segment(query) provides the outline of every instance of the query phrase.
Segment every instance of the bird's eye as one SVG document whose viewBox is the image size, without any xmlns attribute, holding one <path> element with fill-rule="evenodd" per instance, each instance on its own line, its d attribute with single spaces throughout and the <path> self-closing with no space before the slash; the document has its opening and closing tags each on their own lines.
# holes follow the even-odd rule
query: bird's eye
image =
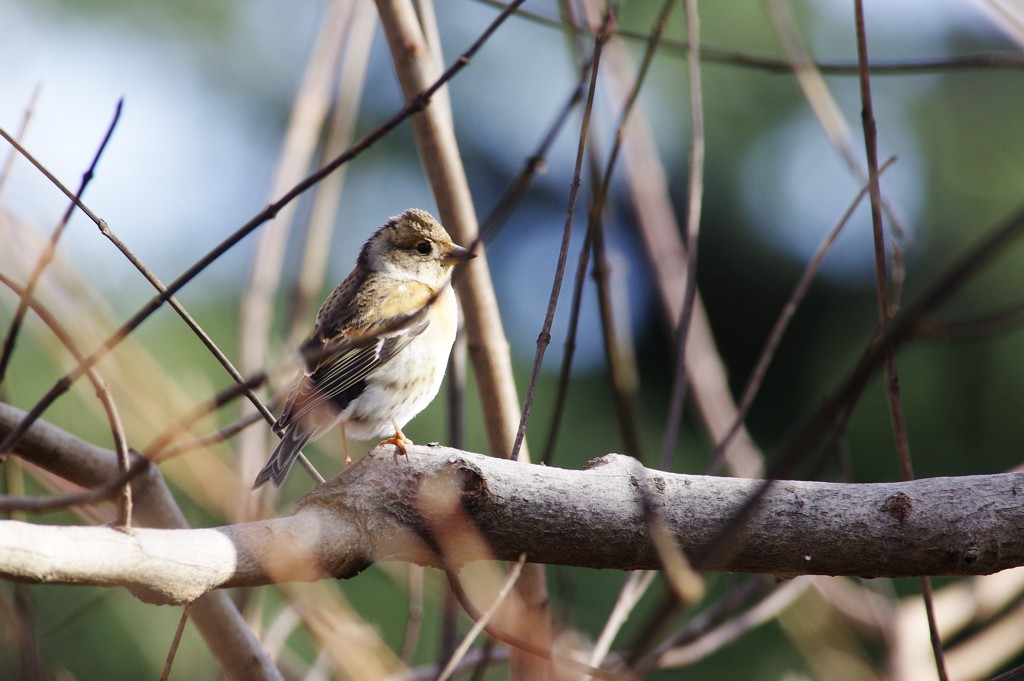
<svg viewBox="0 0 1024 681">
<path fill-rule="evenodd" d="M 423 255 L 427 255 L 431 253 L 431 247 L 430 243 L 426 242 L 421 242 L 416 246 L 416 250 Z"/>
</svg>

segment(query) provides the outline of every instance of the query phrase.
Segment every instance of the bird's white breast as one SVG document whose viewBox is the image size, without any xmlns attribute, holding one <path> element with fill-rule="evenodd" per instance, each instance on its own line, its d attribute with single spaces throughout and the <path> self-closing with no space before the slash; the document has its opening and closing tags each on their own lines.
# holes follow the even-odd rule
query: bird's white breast
<svg viewBox="0 0 1024 681">
<path fill-rule="evenodd" d="M 449 284 L 442 292 L 431 308 L 429 325 L 390 361 L 368 377 L 366 390 L 345 410 L 346 434 L 353 438 L 366 440 L 393 433 L 392 418 L 401 429 L 434 399 L 440 388 L 457 330 L 458 314 L 454 293 Z"/>
</svg>

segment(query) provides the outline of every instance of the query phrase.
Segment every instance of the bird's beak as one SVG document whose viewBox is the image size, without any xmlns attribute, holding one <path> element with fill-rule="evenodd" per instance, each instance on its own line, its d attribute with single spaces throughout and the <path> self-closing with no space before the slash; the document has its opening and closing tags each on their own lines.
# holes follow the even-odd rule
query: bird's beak
<svg viewBox="0 0 1024 681">
<path fill-rule="evenodd" d="M 442 259 L 443 264 L 453 266 L 461 263 L 476 257 L 476 253 L 466 248 L 457 245 L 453 245 L 444 252 Z"/>
</svg>

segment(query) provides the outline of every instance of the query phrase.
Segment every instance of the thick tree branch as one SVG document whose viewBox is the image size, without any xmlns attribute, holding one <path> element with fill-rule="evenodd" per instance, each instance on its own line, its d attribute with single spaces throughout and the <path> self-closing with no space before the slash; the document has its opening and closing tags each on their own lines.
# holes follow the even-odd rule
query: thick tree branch
<svg viewBox="0 0 1024 681">
<path fill-rule="evenodd" d="M 261 679 L 274 680 L 282 677 L 225 592 L 214 592 L 206 595 L 194 603 L 190 615 L 212 653 L 218 660 L 227 678 L 252 680 Z M 14 453 L 48 471 L 83 486 L 92 487 L 119 475 L 116 453 L 88 443 L 46 422 L 36 421 L 15 446 Z M 153 466 L 132 481 L 135 500 L 134 519 L 139 524 L 162 528 L 188 528 L 187 523 L 157 468 Z M 0 402 L 0 438 L 4 437 L 20 424 L 26 412 Z M 6 545 L 14 526 L 2 525 L 0 529 L 0 544 Z M 57 528 L 71 530 L 83 529 L 98 530 L 105 536 L 124 533 L 106 528 Z M 97 579 L 87 580 L 69 580 L 73 583 L 100 583 Z M 61 544 L 49 548 L 60 552 Z"/>
<path fill-rule="evenodd" d="M 641 497 L 651 501 L 682 550 L 695 557 L 722 531 L 730 534 L 728 554 L 718 552 L 707 570 L 766 572 L 787 576 L 802 574 L 885 576 L 985 574 L 1024 564 L 1024 542 L 1018 529 L 1024 525 L 1024 472 L 865 485 L 778 480 L 766 494 L 758 509 L 742 527 L 733 527 L 732 518 L 763 481 L 674 474 L 645 469 L 633 459 L 611 453 L 593 461 L 582 471 L 523 464 L 442 447 L 412 446 L 407 457 L 397 458 L 391 448 L 379 448 L 301 500 L 293 516 L 210 529 L 135 529 L 127 533 L 104 527 L 55 527 L 0 521 L 0 576 L 23 581 L 127 586 L 142 598 L 164 602 L 186 602 L 216 588 L 355 575 L 374 562 L 392 559 L 448 568 L 481 559 L 514 559 L 524 552 L 532 562 L 629 570 L 659 568 L 658 553 L 649 538 Z"/>
</svg>

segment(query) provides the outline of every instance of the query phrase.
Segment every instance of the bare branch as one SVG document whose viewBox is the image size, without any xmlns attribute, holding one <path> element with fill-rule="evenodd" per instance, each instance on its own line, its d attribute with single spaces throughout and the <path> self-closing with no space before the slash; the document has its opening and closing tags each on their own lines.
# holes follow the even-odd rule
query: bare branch
<svg viewBox="0 0 1024 681">
<path fill-rule="evenodd" d="M 309 169 L 320 138 L 320 131 L 328 117 L 338 68 L 353 8 L 348 3 L 330 2 L 309 58 L 302 82 L 294 100 L 270 192 L 271 197 L 279 195 L 298 182 Z M 288 240 L 292 232 L 297 207 L 294 203 L 282 208 L 260 233 L 245 290 L 239 308 L 241 370 L 246 373 L 257 371 L 267 363 L 270 332 L 274 317 L 274 300 L 280 283 Z M 246 456 L 241 458 L 240 466 L 246 478 L 253 477 L 267 457 L 267 437 L 265 432 L 252 430 L 243 432 L 241 439 Z M 298 461 L 314 480 L 322 478 L 300 451 Z M 245 417 L 252 411 L 243 404 L 240 416 Z"/>
<path fill-rule="evenodd" d="M 215 588 L 353 577 L 376 561 L 397 560 L 438 567 L 458 566 L 477 560 L 514 560 L 523 552 L 531 562 L 621 570 L 660 569 L 659 555 L 644 520 L 642 495 L 655 502 L 668 531 L 687 555 L 700 556 L 763 481 L 674 474 L 644 468 L 632 458 L 614 454 L 603 456 L 579 471 L 524 464 L 448 448 L 412 446 L 407 460 L 397 462 L 391 448 L 381 447 L 302 499 L 293 516 L 208 529 L 177 530 L 135 529 L 126 533 L 106 527 L 52 527 L 9 521 L 0 523 L 0 575 L 20 581 L 126 586 L 145 600 L 186 603 Z M 705 568 L 715 571 L 765 572 L 788 577 L 803 574 L 886 576 L 985 574 L 1024 564 L 1024 543 L 1019 532 L 1024 513 L 1018 499 L 1024 473 L 868 484 L 779 481 L 764 495 L 755 513 L 729 537 L 727 552 L 718 551 Z M 436 494 L 453 494 L 484 541 L 459 541 L 460 528 L 433 519 Z"/>
<path fill-rule="evenodd" d="M 991 51 L 942 57 L 907 58 L 894 60 L 873 62 L 869 71 L 874 75 L 908 75 L 938 72 L 949 72 L 969 70 L 1024 69 L 1024 58 L 1017 52 L 995 52 Z M 775 74 L 789 73 L 795 70 L 791 61 L 749 51 L 708 46 L 702 43 L 699 48 L 700 60 L 706 62 L 759 70 Z M 583 26 L 523 9 L 516 9 L 516 17 L 568 34 L 590 38 L 596 33 Z M 859 67 L 855 61 L 813 61 L 815 68 L 824 74 L 844 76 L 857 76 Z M 664 53 L 684 58 L 691 48 L 686 40 L 664 39 L 662 43 Z M 619 28 L 612 34 L 616 37 L 640 43 L 648 41 L 649 36 L 642 32 Z M 476 0 L 481 3 L 499 9 L 506 9 L 510 4 L 499 0 Z"/>
<path fill-rule="evenodd" d="M 596 38 L 591 62 L 590 81 L 580 129 L 576 159 L 567 202 L 566 215 L 553 284 L 541 332 L 538 337 L 533 365 L 520 420 L 515 440 L 508 458 L 518 459 L 518 453 L 525 437 L 527 424 L 530 414 L 545 353 L 551 338 L 551 329 L 554 319 L 565 271 L 583 165 L 600 64 L 601 51 L 605 41 L 604 32 L 599 32 Z M 606 28 L 610 25 L 613 15 L 609 10 L 605 15 L 601 25 Z"/>
<path fill-rule="evenodd" d="M 236 607 L 225 592 L 216 592 L 202 597 L 193 604 L 191 616 L 210 650 L 229 678 L 279 680 L 281 676 L 242 618 Z M 14 453 L 49 471 L 81 485 L 94 486 L 115 477 L 119 471 L 114 453 L 83 441 L 56 427 L 42 421 L 34 423 L 14 447 Z M 134 519 L 137 524 L 165 528 L 184 528 L 188 525 L 156 467 L 149 467 L 132 482 L 135 498 Z M 0 437 L 6 436 L 22 422 L 25 412 L 0 402 Z M 107 528 L 111 533 L 128 536 L 117 530 Z M 72 529 L 103 529 L 99 528 L 67 528 Z"/>
<path fill-rule="evenodd" d="M 23 140 L 27 132 L 32 118 L 35 112 L 35 108 L 41 92 L 41 84 L 37 83 L 33 90 L 28 103 L 23 113 L 21 122 L 13 137 L 19 141 Z M 18 155 L 15 149 L 9 151 L 0 168 L 0 194 L 6 186 L 15 161 Z"/>
<path fill-rule="evenodd" d="M 81 197 L 94 176 L 96 167 L 107 145 L 120 118 L 123 100 L 119 100 L 113 117 L 88 168 L 84 173 L 74 199 L 68 207 L 52 233 L 49 241 L 40 254 L 33 268 L 25 287 L 25 293 L 21 298 L 13 316 L 0 355 L 0 383 L 3 383 L 7 368 L 12 357 L 23 320 L 29 306 L 29 301 L 43 273 L 55 256 L 57 245 L 65 230 L 74 210 L 76 203 Z"/>
</svg>

